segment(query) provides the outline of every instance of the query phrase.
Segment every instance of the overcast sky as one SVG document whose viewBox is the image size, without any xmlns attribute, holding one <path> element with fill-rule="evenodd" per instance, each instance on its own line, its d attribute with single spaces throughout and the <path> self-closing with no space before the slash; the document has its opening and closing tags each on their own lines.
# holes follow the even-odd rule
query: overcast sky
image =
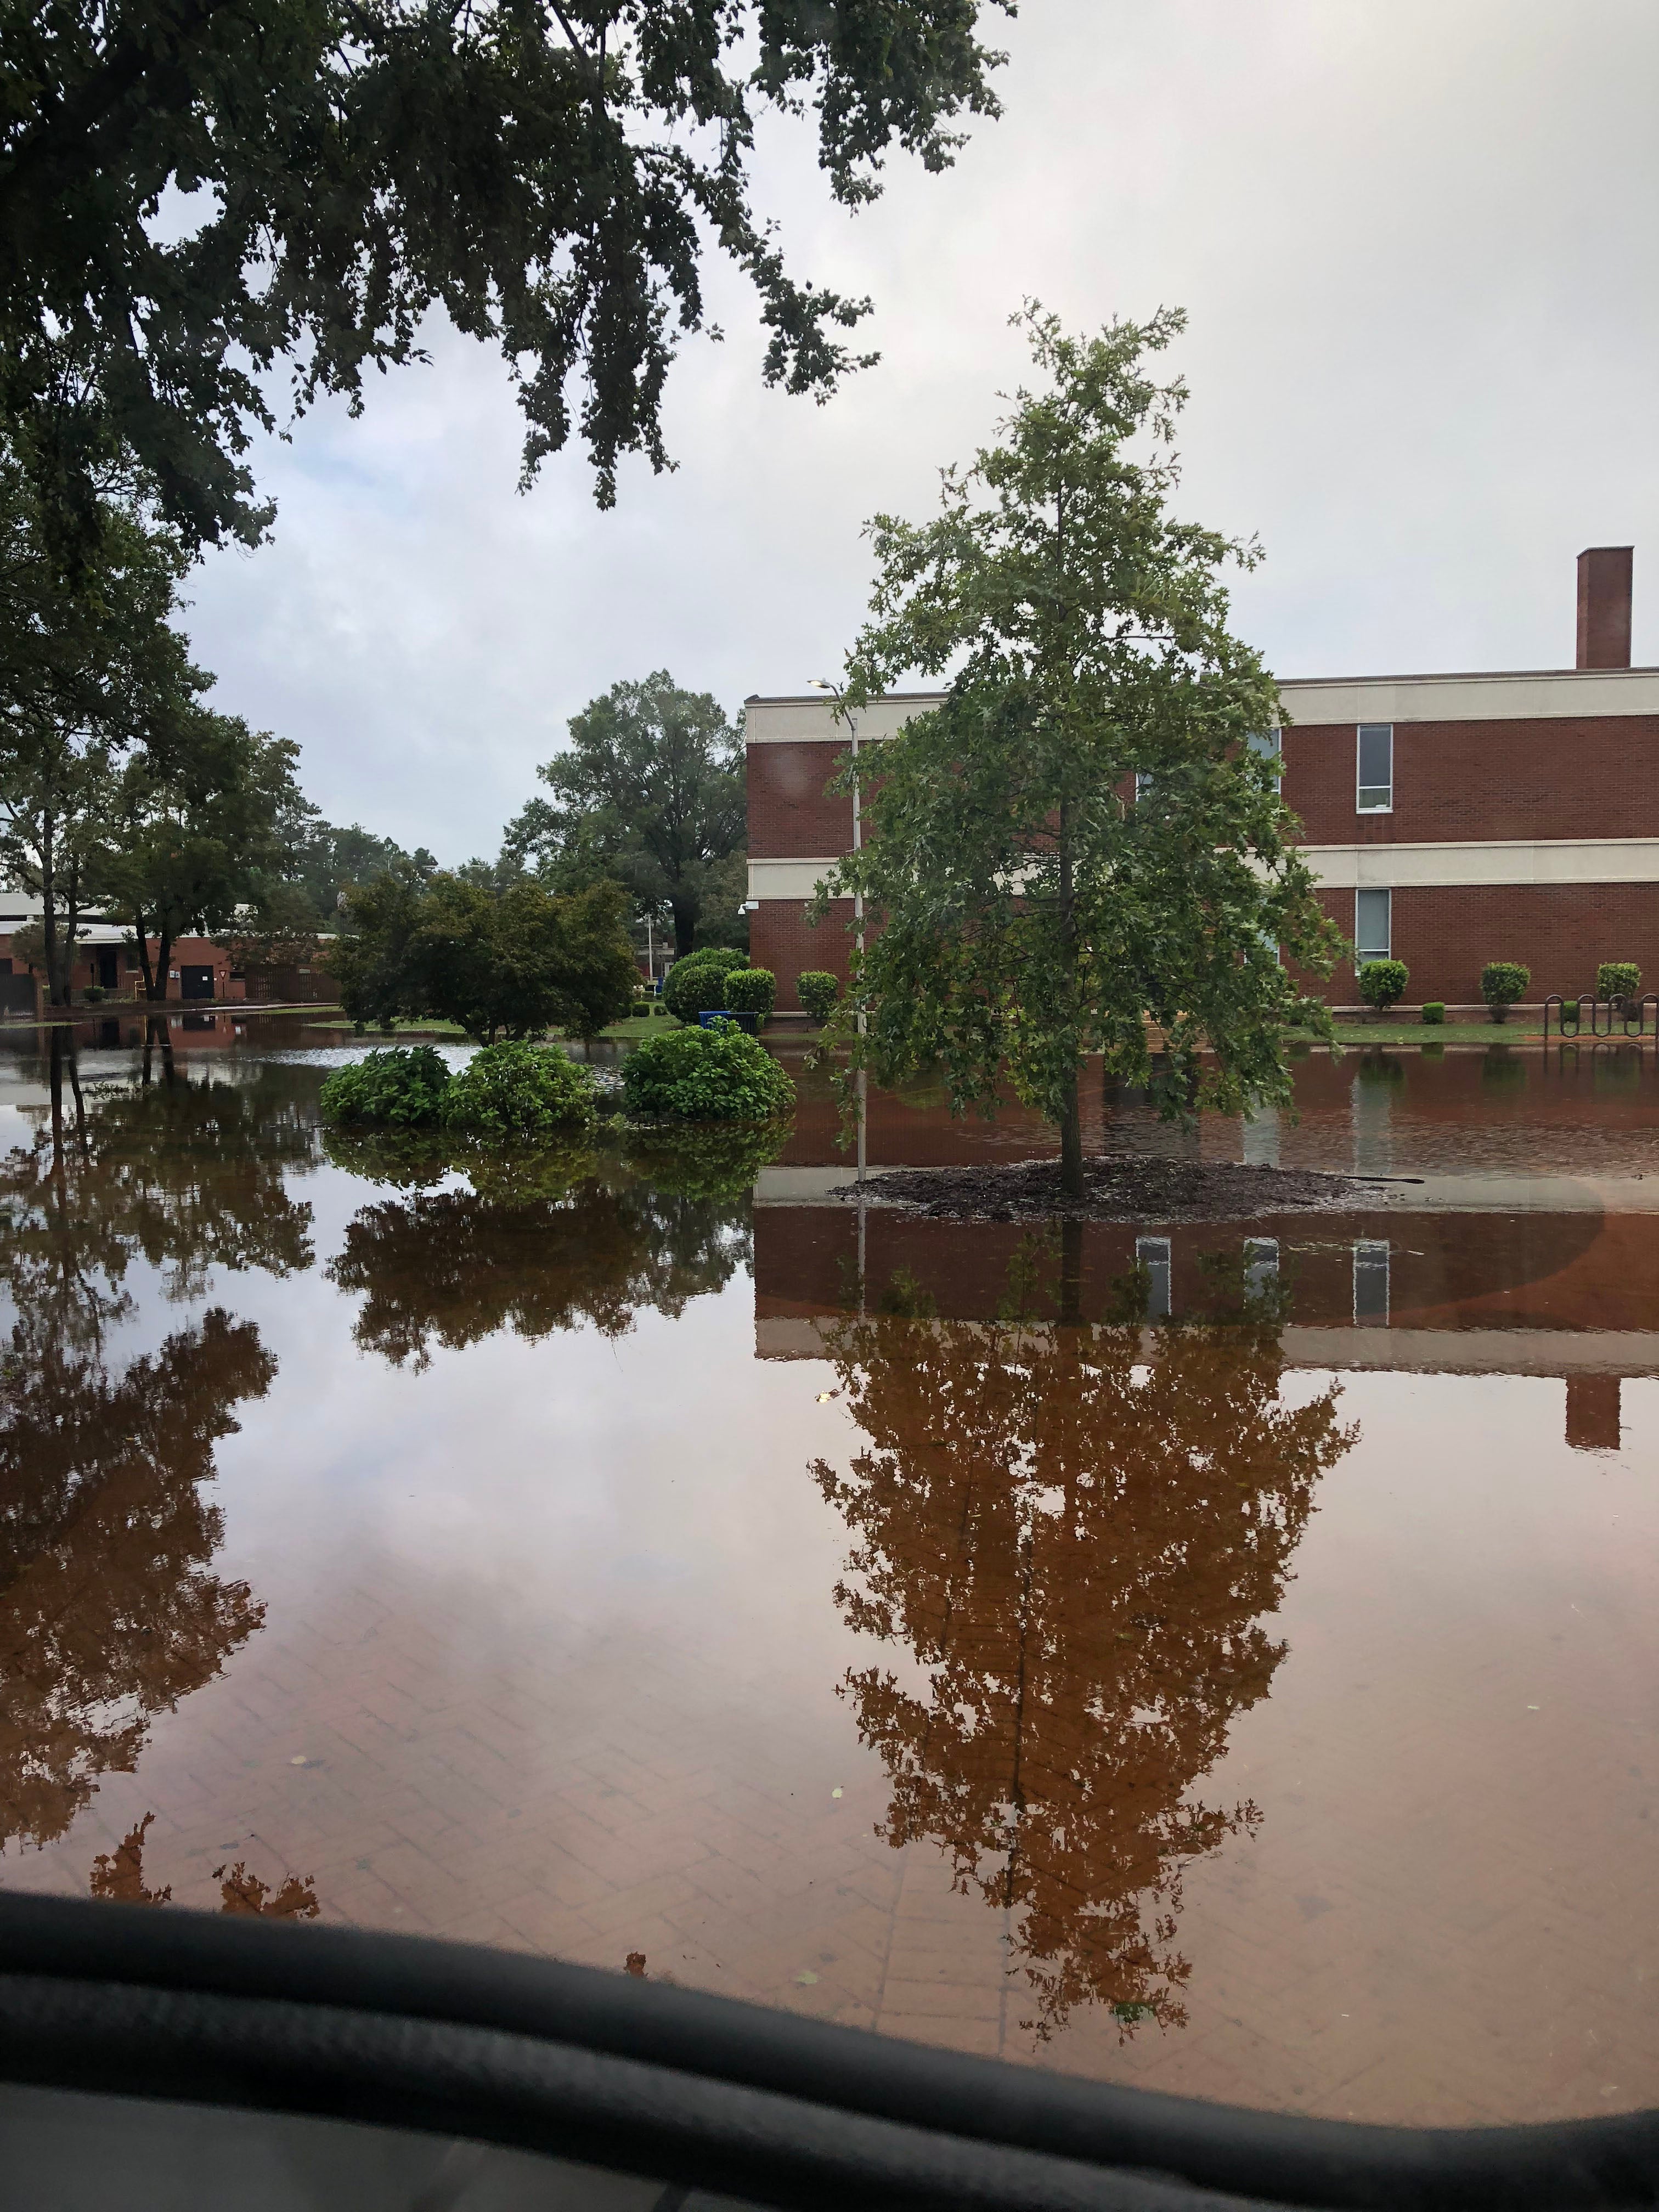
<svg viewBox="0 0 1659 2212">
<path fill-rule="evenodd" d="M 740 285 L 715 277 L 710 297 L 728 342 L 687 344 L 665 409 L 674 476 L 626 465 L 617 509 L 598 512 L 586 463 L 572 452 L 518 495 L 519 418 L 498 357 L 436 328 L 433 364 L 376 380 L 363 420 L 325 410 L 257 458 L 280 512 L 272 545 L 214 557 L 192 580 L 191 640 L 221 680 L 215 702 L 302 744 L 305 787 L 324 810 L 458 860 L 495 848 L 576 709 L 615 681 L 662 667 L 727 706 L 836 673 L 863 613 L 870 568 L 860 524 L 877 507 L 924 518 L 936 498 L 936 468 L 985 440 L 1024 361 L 1006 318 L 1030 293 L 1079 328 L 1175 302 L 1188 309 L 1182 510 L 1212 526 L 1262 537 L 1267 562 L 1237 589 L 1237 623 L 1281 676 L 1571 665 L 1575 555 L 1587 544 L 1636 544 L 1636 660 L 1659 663 L 1659 8 L 1644 0 L 1024 0 L 1016 22 L 988 15 L 1006 110 L 940 178 L 896 158 L 883 201 L 854 216 L 832 207 L 799 132 L 781 124 L 763 138 L 757 200 L 781 216 L 794 272 L 876 298 L 869 338 L 884 357 L 824 408 L 763 391 L 757 328 Z"/>
</svg>

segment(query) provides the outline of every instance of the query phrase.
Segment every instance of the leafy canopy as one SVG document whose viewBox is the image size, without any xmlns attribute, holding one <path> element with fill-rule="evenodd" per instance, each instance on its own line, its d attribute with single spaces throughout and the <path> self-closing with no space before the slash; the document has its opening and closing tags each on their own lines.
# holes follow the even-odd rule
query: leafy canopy
<svg viewBox="0 0 1659 2212">
<path fill-rule="evenodd" d="M 847 702 L 854 712 L 906 671 L 954 672 L 944 702 L 881 747 L 878 779 L 864 791 L 869 834 L 861 854 L 841 861 L 822 899 L 861 891 L 872 923 L 855 991 L 835 1018 L 854 1060 L 890 1084 L 936 1062 L 957 1106 L 992 1110 L 1005 1066 L 1021 1097 L 1060 1124 L 1068 1190 L 1082 1190 L 1077 1071 L 1088 1053 L 1130 1082 L 1153 1082 L 1146 1016 L 1166 1033 L 1169 1076 L 1157 1087 L 1168 1112 L 1207 1104 L 1227 1111 L 1290 1095 L 1280 1034 L 1291 1018 L 1325 1025 L 1279 963 L 1279 946 L 1304 970 L 1328 973 L 1340 943 L 1291 841 L 1298 825 L 1278 797 L 1276 758 L 1253 741 L 1283 720 L 1274 684 L 1255 653 L 1231 634 L 1221 569 L 1255 563 L 1256 548 L 1176 519 L 1168 511 L 1178 471 L 1169 448 L 1185 386 L 1155 381 L 1146 365 L 1185 325 L 1178 311 L 1076 339 L 1033 306 L 1021 316 L 1043 385 L 1016 394 L 998 445 L 943 474 L 942 514 L 922 527 L 881 514 L 871 525 L 879 568 L 871 618 L 851 659 Z"/>
<path fill-rule="evenodd" d="M 442 1119 L 447 1127 L 465 1129 L 485 1138 L 532 1138 L 591 1125 L 598 1115 L 592 1074 L 556 1049 L 520 1041 L 503 1041 L 481 1048 L 452 1081 L 442 1103 Z"/>
<path fill-rule="evenodd" d="M 70 532 L 87 523 L 97 470 L 125 447 L 157 485 L 165 516 L 192 542 L 258 538 L 270 513 L 255 502 L 246 458 L 252 431 L 274 425 L 270 371 L 289 362 L 296 409 L 332 392 L 360 407 L 363 371 L 416 358 L 422 319 L 440 307 L 463 332 L 501 347 L 526 420 L 525 476 L 579 431 L 610 503 L 619 457 L 635 451 L 663 467 L 660 396 L 678 335 L 704 325 L 702 261 L 709 238 L 755 284 L 767 329 L 766 380 L 823 397 L 854 360 L 838 337 L 867 306 L 793 280 L 749 196 L 756 111 L 816 112 L 819 161 L 843 202 L 871 198 L 883 154 L 895 141 L 936 170 L 951 160 L 952 117 L 997 112 L 986 73 L 997 59 L 973 36 L 981 0 L 503 0 L 465 9 L 400 0 L 9 0 L 0 66 L 0 418 Z"/>
<path fill-rule="evenodd" d="M 662 670 L 639 682 L 620 683 L 569 720 L 570 746 L 537 771 L 554 797 L 532 800 L 506 830 L 504 859 L 534 870 L 557 889 L 610 877 L 623 884 L 641 908 L 669 911 L 678 955 L 690 953 L 707 907 L 741 902 L 729 864 L 744 847 L 746 812 L 742 741 L 712 696 L 684 691 Z"/>
<path fill-rule="evenodd" d="M 453 1020 L 481 1042 L 538 1036 L 553 1026 L 589 1037 L 630 1010 L 638 974 L 624 928 L 624 896 L 617 886 L 605 882 L 562 898 L 527 880 L 501 893 L 441 872 L 427 884 L 389 874 L 349 895 L 356 934 L 339 940 L 330 956 L 345 1011 L 356 1019 L 387 1022 L 398 1015 Z"/>
<path fill-rule="evenodd" d="M 723 1023 L 713 1028 L 683 1028 L 666 1031 L 641 1043 L 623 1060 L 621 1071 L 627 1107 L 635 1115 L 686 1121 L 765 1121 L 789 1112 L 795 1091 L 788 1076 L 760 1043 L 733 1024 Z"/>
</svg>

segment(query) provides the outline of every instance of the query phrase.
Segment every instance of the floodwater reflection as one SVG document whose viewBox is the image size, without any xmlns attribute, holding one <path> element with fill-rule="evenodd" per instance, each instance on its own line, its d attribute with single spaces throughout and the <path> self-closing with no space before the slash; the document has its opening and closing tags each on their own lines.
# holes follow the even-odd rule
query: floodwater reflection
<svg viewBox="0 0 1659 2212">
<path fill-rule="evenodd" d="M 864 1438 L 844 1475 L 821 1458 L 812 1473 L 857 1539 L 835 1597 L 850 1626 L 878 1641 L 906 1644 L 927 1676 L 919 1691 L 880 1663 L 848 1668 L 845 1682 L 863 1741 L 879 1751 L 893 1793 L 878 1833 L 896 1848 L 931 1838 L 949 1854 L 956 1888 L 1006 1915 L 1006 1972 L 1023 1977 L 1030 2011 L 1019 2025 L 1045 2042 L 1081 2003 L 1109 2004 L 1126 2039 L 1141 2021 L 1182 2027 L 1190 1964 L 1176 1942 L 1187 1865 L 1262 1819 L 1252 1802 L 1207 1806 L 1193 1791 L 1224 1749 L 1231 1722 L 1264 1697 L 1288 1646 L 1268 1632 L 1320 1480 L 1356 1438 L 1340 1419 L 1334 1383 L 1299 1404 L 1284 1401 L 1277 1317 L 1268 1306 L 1220 1325 L 1050 1327 L 1006 1319 L 977 1326 L 896 1315 L 841 1322 L 828 1337 L 842 1391 Z"/>
<path fill-rule="evenodd" d="M 39 1847 L 64 1834 L 106 1771 L 133 1769 L 156 1716 L 214 1677 L 261 1625 L 264 1611 L 245 1582 L 221 1580 L 210 1569 L 225 1530 L 222 1510 L 204 1498 L 218 1442 L 237 1428 L 232 1408 L 267 1392 L 276 1371 L 252 1327 L 214 1309 L 112 1381 L 95 1358 L 64 1346 L 7 1359 L 0 1405 L 0 1847 L 15 1840 Z"/>
</svg>

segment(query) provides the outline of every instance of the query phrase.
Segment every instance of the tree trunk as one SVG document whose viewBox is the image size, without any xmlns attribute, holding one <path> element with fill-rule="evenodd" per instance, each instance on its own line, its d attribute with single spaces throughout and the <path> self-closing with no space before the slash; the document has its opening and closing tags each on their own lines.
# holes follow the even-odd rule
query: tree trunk
<svg viewBox="0 0 1659 2212">
<path fill-rule="evenodd" d="M 1061 1242 L 1059 1322 L 1063 1326 L 1076 1326 L 1081 1323 L 1083 1222 L 1075 1217 L 1067 1217 L 1061 1221 Z"/>
<path fill-rule="evenodd" d="M 159 995 L 155 987 L 155 978 L 149 952 L 149 940 L 147 921 L 142 910 L 138 908 L 132 918 L 136 945 L 138 954 L 145 1000 L 151 1002 Z"/>
<path fill-rule="evenodd" d="M 171 927 L 158 915 L 156 937 L 157 951 L 153 979 L 146 973 L 146 996 L 155 1001 L 166 1001 L 173 942 Z"/>
<path fill-rule="evenodd" d="M 1061 1103 L 1059 1125 L 1061 1142 L 1061 1185 L 1063 1195 L 1069 1200 L 1081 1201 L 1085 1196 L 1084 1158 L 1077 1069 L 1073 1067 L 1067 1079 Z"/>
<path fill-rule="evenodd" d="M 65 1003 L 60 969 L 58 930 L 54 821 L 49 811 L 43 816 L 40 844 L 40 875 L 42 905 L 42 942 L 48 1004 L 57 1006 Z"/>
<path fill-rule="evenodd" d="M 697 902 L 688 898 L 675 898 L 671 902 L 674 931 L 676 957 L 683 957 L 692 952 L 699 910 Z"/>
</svg>

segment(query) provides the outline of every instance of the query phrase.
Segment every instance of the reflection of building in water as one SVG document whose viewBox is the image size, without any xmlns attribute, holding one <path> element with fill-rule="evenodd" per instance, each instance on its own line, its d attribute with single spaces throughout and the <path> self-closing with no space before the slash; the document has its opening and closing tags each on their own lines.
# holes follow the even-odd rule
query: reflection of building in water
<svg viewBox="0 0 1659 2212">
<path fill-rule="evenodd" d="M 1659 1375 L 1659 1245 L 1650 1216 L 1597 1213 L 1401 1211 L 1287 1215 L 1255 1222 L 1173 1224 L 1087 1224 L 1081 1228 L 1080 1318 L 1097 1321 L 1110 1311 L 1115 1285 L 1138 1266 L 1147 1285 L 1149 1316 L 1200 1316 L 1215 1307 L 1218 1261 L 1259 1285 L 1273 1278 L 1283 1303 L 1279 1356 L 1292 1369 L 1524 1373 L 1564 1378 L 1566 1442 L 1581 1449 L 1617 1450 L 1620 1377 Z M 853 1207 L 832 1204 L 758 1204 L 756 1210 L 757 1344 L 762 1357 L 821 1356 L 824 1330 L 857 1280 L 858 1228 Z M 896 1275 L 914 1283 L 950 1318 L 987 1321 L 995 1316 L 1023 1232 L 1016 1224 L 935 1220 L 872 1204 L 863 1210 L 867 1304 Z"/>
<path fill-rule="evenodd" d="M 829 1323 L 824 1338 L 863 1440 L 844 1474 L 820 1461 L 815 1475 L 856 1540 L 837 1598 L 852 1626 L 913 1654 L 924 1679 L 877 1663 L 848 1670 L 844 1690 L 891 1781 L 884 1836 L 896 1846 L 931 1840 L 948 1853 L 957 1887 L 1005 1914 L 1012 2014 L 1044 2039 L 1081 2003 L 1109 2003 L 1125 2035 L 1143 2018 L 1178 2026 L 1188 1966 L 1176 1941 L 1185 1868 L 1261 1818 L 1253 1804 L 1206 1807 L 1193 1792 L 1224 1749 L 1231 1721 L 1264 1696 L 1286 1647 L 1267 1632 L 1319 1480 L 1352 1440 L 1337 1419 L 1334 1385 L 1300 1404 L 1282 1401 L 1276 1330 L 1268 1325 L 1034 1328 L 1018 1319 L 975 1326 L 889 1316 Z M 1034 1282 L 1030 1253 L 1017 1256 L 1004 1285 L 1025 1296 Z"/>
</svg>

